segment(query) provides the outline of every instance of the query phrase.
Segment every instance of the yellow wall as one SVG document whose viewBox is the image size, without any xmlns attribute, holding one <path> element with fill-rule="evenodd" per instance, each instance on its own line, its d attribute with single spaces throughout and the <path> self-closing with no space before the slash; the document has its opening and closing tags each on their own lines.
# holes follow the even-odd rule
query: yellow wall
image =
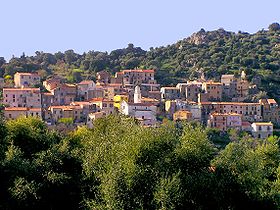
<svg viewBox="0 0 280 210">
<path fill-rule="evenodd" d="M 121 105 L 121 103 L 123 100 L 127 102 L 128 102 L 128 96 L 126 95 L 115 95 L 114 98 L 114 107 L 118 108 L 119 109 Z"/>
</svg>

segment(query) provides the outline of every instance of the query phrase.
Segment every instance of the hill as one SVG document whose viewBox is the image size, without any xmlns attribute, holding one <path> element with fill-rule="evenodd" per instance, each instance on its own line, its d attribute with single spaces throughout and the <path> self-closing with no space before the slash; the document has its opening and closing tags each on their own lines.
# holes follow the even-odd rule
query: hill
<svg viewBox="0 0 280 210">
<path fill-rule="evenodd" d="M 63 53 L 59 52 L 53 54 L 37 51 L 35 56 L 28 56 L 14 57 L 8 62 L 0 57 L 0 76 L 12 75 L 17 71 L 37 71 L 45 78 L 53 74 L 57 74 L 63 76 L 70 82 L 76 82 L 84 78 L 95 78 L 95 73 L 102 70 L 107 70 L 113 74 L 118 71 L 123 69 L 146 68 L 152 68 L 157 70 L 156 76 L 158 81 L 163 85 L 173 85 L 180 82 L 199 77 L 202 71 L 209 78 L 218 79 L 221 74 L 232 73 L 239 73 L 242 69 L 247 73 L 249 80 L 258 85 L 261 90 L 267 92 L 269 96 L 276 98 L 280 96 L 280 91 L 278 87 L 280 80 L 280 25 L 277 23 L 270 24 L 267 31 L 263 29 L 253 34 L 239 31 L 238 33 L 225 31 L 223 28 L 213 31 L 206 31 L 203 29 L 189 37 L 179 41 L 171 45 L 152 48 L 146 51 L 129 43 L 128 48 L 114 50 L 110 53 L 106 52 L 90 51 L 81 55 L 76 53 L 72 50 L 68 50 Z"/>
</svg>

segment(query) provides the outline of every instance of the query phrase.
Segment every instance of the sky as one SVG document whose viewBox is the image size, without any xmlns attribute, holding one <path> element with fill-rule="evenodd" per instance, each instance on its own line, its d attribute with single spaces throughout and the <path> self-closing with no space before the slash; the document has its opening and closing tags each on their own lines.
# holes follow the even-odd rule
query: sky
<svg viewBox="0 0 280 210">
<path fill-rule="evenodd" d="M 101 51 L 111 51 L 115 49 L 125 48 L 129 42 L 146 50 L 152 47 L 166 46 L 191 35 L 193 33 L 203 28 L 208 31 L 223 28 L 227 30 L 236 32 L 241 31 L 252 33 L 262 29 L 267 29 L 270 24 L 274 22 L 280 22 L 280 0 L 168 0 L 0 0 L 0 18 L 1 22 L 0 39 L 0 57 L 4 57 L 8 60 L 13 56 L 20 56 L 23 52 L 27 55 L 34 55 L 36 51 L 41 51 L 53 53 L 60 51 L 63 52 L 69 49 L 73 49 L 76 53 L 82 53 L 90 50 Z"/>
</svg>

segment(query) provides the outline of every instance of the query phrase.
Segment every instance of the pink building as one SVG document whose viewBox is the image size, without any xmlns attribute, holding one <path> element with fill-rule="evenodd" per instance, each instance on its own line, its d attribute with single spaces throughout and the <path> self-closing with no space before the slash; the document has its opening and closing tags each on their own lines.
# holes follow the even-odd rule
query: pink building
<svg viewBox="0 0 280 210">
<path fill-rule="evenodd" d="M 202 114 L 202 119 L 204 123 L 207 121 L 209 114 L 217 112 L 218 113 L 232 113 L 241 114 L 243 119 L 243 121 L 247 121 L 251 122 L 256 121 L 262 121 L 262 115 L 261 104 L 259 103 L 253 103 L 233 102 L 202 102 L 198 104 L 201 106 Z"/>
<path fill-rule="evenodd" d="M 51 90 L 51 92 L 54 96 L 54 100 L 52 104 L 55 105 L 65 105 L 69 104 L 75 100 L 77 96 L 77 89 L 76 85 L 68 84 L 62 84 Z"/>
<path fill-rule="evenodd" d="M 22 107 L 37 108 L 41 108 L 41 97 L 40 88 L 4 88 L 3 91 L 3 103 L 8 106 L 11 107 Z"/>
<path fill-rule="evenodd" d="M 216 128 L 224 131 L 230 128 L 232 128 L 240 130 L 242 126 L 242 116 L 241 114 L 233 113 L 213 113 L 212 115 L 211 113 L 208 121 L 209 128 L 210 127 Z"/>
<path fill-rule="evenodd" d="M 32 87 L 32 86 L 40 84 L 40 76 L 36 73 L 21 73 L 17 72 L 14 76 L 14 79 L 15 87 L 19 88 L 22 87 Z"/>
</svg>

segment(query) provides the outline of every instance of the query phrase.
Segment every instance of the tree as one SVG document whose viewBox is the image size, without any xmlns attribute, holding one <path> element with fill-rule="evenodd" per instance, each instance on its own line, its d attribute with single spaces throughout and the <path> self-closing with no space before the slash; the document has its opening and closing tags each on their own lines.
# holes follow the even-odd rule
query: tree
<svg viewBox="0 0 280 210">
<path fill-rule="evenodd" d="M 273 32 L 280 31 L 280 24 L 278 23 L 273 23 L 271 24 L 270 24 L 268 28 L 269 28 L 269 31 Z"/>
<path fill-rule="evenodd" d="M 7 62 L 6 61 L 4 58 L 4 57 L 0 57 L 0 67 Z"/>
<path fill-rule="evenodd" d="M 58 140 L 58 138 L 55 133 L 48 131 L 46 125 L 43 121 L 38 118 L 32 117 L 20 117 L 19 119 L 13 120 L 7 122 L 7 133 L 8 131 L 7 138 L 8 142 L 12 143 L 21 149 L 25 157 L 30 157 L 37 152 L 44 150 L 50 147 L 50 145 Z"/>
<path fill-rule="evenodd" d="M 227 204 L 221 201 L 220 206 L 227 205 L 225 208 L 234 208 L 238 209 L 243 208 L 273 209 L 277 206 L 279 206 L 279 200 L 275 194 L 271 192 L 272 186 L 277 177 L 277 172 L 280 161 L 278 142 L 273 139 L 262 142 L 247 137 L 239 142 L 232 142 L 214 159 L 212 164 L 214 164 L 217 181 L 223 186 L 219 186 L 217 194 L 219 194 L 221 199 L 232 198 Z"/>
</svg>

